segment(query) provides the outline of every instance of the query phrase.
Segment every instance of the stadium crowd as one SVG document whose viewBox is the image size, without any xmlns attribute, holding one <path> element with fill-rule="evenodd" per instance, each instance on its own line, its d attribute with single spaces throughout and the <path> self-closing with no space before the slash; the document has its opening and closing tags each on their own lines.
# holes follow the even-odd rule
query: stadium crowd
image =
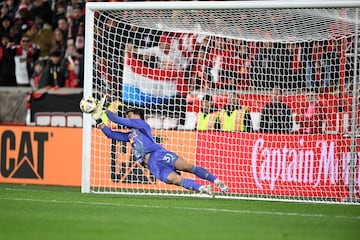
<svg viewBox="0 0 360 240">
<path fill-rule="evenodd" d="M 85 31 L 84 26 L 84 2 L 80 1 L 69 1 L 23 0 L 19 1 L 11 0 L 1 2 L 0 31 L 1 40 L 0 53 L 0 86 L 30 86 L 35 89 L 44 87 L 48 88 L 53 87 L 57 88 L 62 87 L 83 87 L 83 55 Z"/>
</svg>

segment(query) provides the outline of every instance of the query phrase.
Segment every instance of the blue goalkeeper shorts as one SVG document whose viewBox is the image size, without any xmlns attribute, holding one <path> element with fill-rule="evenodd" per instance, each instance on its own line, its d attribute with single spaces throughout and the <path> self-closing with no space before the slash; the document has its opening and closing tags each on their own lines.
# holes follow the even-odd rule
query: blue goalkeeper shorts
<svg viewBox="0 0 360 240">
<path fill-rule="evenodd" d="M 177 159 L 179 158 L 178 155 L 172 152 L 165 149 L 160 149 L 153 152 L 151 153 L 149 158 L 148 161 L 148 166 L 147 166 L 150 172 L 158 179 L 165 183 L 168 183 L 167 176 L 172 172 L 178 172 L 174 166 Z"/>
</svg>

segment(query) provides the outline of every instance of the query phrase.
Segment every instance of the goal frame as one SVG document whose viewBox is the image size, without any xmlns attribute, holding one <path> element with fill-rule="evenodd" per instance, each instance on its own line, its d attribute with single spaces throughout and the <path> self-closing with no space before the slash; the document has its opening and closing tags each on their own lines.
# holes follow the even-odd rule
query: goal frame
<svg viewBox="0 0 360 240">
<path fill-rule="evenodd" d="M 191 9 L 195 10 L 206 9 L 255 9 L 280 9 L 311 8 L 360 8 L 360 2 L 348 0 L 343 1 L 339 0 L 335 1 L 328 0 L 310 1 L 291 1 L 281 0 L 279 1 L 234 1 L 216 2 L 212 1 L 208 2 L 187 2 L 186 4 L 177 1 L 161 2 L 86 2 L 85 29 L 86 38 L 85 36 L 84 75 L 84 96 L 90 96 L 93 94 L 92 89 L 93 69 L 94 55 L 93 49 L 94 33 L 94 19 L 96 11 L 109 10 L 182 10 Z M 90 193 L 90 169 L 91 149 L 88 147 L 91 146 L 91 136 L 92 120 L 90 114 L 84 114 L 83 118 L 83 122 L 82 163 L 82 172 L 81 193 Z M 351 142 L 356 144 L 355 135 L 355 127 L 352 126 Z M 355 154 L 352 160 L 352 169 L 355 169 Z M 356 78 L 355 76 L 354 87 L 358 87 Z M 354 176 L 350 178 L 354 187 Z M 356 100 L 353 104 L 355 110 L 357 106 Z M 357 93 L 354 93 L 354 99 L 357 100 Z M 349 202 L 353 201 L 351 192 Z M 352 124 L 357 125 L 353 119 Z M 357 66 L 356 59 L 355 66 Z M 351 149 L 355 150 L 355 147 Z"/>
</svg>

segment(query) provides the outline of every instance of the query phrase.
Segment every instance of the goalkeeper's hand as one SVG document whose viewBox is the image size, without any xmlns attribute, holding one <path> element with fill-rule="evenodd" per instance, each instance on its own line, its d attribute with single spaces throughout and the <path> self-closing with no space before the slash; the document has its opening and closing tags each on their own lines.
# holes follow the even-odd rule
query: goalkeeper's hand
<svg viewBox="0 0 360 240">
<path fill-rule="evenodd" d="M 105 95 L 102 99 L 97 102 L 96 107 L 92 113 L 90 114 L 92 114 L 92 118 L 96 121 L 100 120 L 101 118 L 102 113 L 103 115 L 104 109 L 103 110 L 106 99 L 106 96 Z"/>
<path fill-rule="evenodd" d="M 109 109 L 112 109 L 117 112 L 119 108 L 122 104 L 122 102 L 118 101 L 117 101 L 110 103 L 107 100 L 105 95 L 97 104 L 96 107 L 92 113 L 92 117 L 96 122 L 96 128 L 99 128 L 103 123 L 107 125 L 109 124 L 109 120 L 106 115 L 105 112 L 106 111 L 112 111 Z"/>
</svg>

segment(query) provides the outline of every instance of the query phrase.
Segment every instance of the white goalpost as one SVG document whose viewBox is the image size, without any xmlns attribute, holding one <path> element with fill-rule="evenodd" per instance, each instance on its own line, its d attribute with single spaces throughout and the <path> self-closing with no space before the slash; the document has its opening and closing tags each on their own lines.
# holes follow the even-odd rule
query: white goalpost
<svg viewBox="0 0 360 240">
<path fill-rule="evenodd" d="M 111 109 L 122 117 L 126 109 L 134 107 L 142 109 L 145 113 L 145 120 L 151 125 L 155 141 L 194 164 L 204 167 L 224 181 L 229 186 L 229 192 L 225 194 L 214 188 L 215 197 L 224 198 L 339 203 L 360 203 L 360 145 L 359 66 L 359 15 L 360 3 L 356 1 L 330 1 L 247 1 L 135 2 L 88 2 L 86 6 L 85 69 L 84 97 L 92 96 L 98 98 L 108 95 Z M 139 194 L 200 197 L 204 195 L 172 185 L 164 184 L 136 161 L 132 153 L 130 144 L 109 139 L 95 126 L 90 114 L 84 114 L 83 130 L 82 193 Z M 124 127 L 105 122 L 112 130 L 125 131 Z M 190 174 L 182 173 L 186 177 L 192 178 L 203 184 L 209 183 Z"/>
</svg>

